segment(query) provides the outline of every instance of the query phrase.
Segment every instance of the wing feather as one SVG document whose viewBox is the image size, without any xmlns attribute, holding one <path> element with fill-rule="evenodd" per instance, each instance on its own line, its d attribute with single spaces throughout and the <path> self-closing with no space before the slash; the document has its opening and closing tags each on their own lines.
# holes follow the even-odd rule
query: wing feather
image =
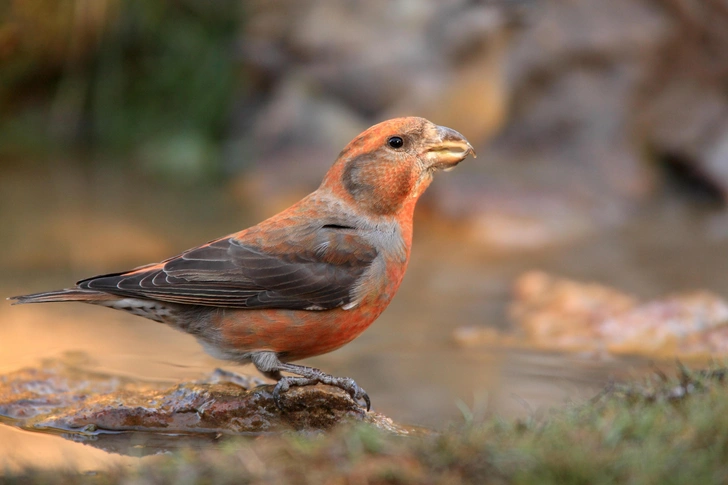
<svg viewBox="0 0 728 485">
<path fill-rule="evenodd" d="M 155 299 L 174 303 L 234 308 L 327 309 L 343 306 L 351 302 L 354 287 L 377 255 L 377 251 L 351 228 L 319 227 L 304 232 L 297 238 L 289 234 L 284 247 L 267 248 L 230 236 L 187 251 L 156 265 L 150 265 L 130 271 L 93 277 L 77 282 L 79 288 L 96 290 L 122 296 Z"/>
</svg>

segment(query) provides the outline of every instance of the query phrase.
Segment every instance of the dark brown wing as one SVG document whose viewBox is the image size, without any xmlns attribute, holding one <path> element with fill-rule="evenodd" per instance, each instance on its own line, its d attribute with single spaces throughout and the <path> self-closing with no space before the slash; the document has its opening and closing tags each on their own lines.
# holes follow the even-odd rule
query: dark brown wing
<svg viewBox="0 0 728 485">
<path fill-rule="evenodd" d="M 77 282 L 79 288 L 101 291 L 120 296 L 145 298 L 184 304 L 238 308 L 314 309 L 329 309 L 344 305 L 351 301 L 352 289 L 377 255 L 376 250 L 356 234 L 353 229 L 334 226 L 324 226 L 308 232 L 297 240 L 288 238 L 285 252 L 280 247 L 272 250 L 246 243 L 233 236 L 221 239 L 187 251 L 158 265 L 152 265 L 127 272 L 94 277 Z"/>
</svg>

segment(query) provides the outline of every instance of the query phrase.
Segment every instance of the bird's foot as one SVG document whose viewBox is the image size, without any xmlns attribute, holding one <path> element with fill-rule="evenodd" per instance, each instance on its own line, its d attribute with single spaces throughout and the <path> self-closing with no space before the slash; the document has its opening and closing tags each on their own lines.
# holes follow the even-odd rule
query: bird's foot
<svg viewBox="0 0 728 485">
<path fill-rule="evenodd" d="M 283 376 L 274 387 L 273 394 L 274 401 L 279 410 L 284 411 L 281 400 L 281 392 L 285 392 L 289 390 L 291 386 L 301 386 L 314 385 L 318 383 L 318 380 L 300 377 L 295 377 Z"/>
<path fill-rule="evenodd" d="M 293 377 L 285 376 L 280 379 L 274 389 L 273 394 L 274 400 L 279 409 L 283 409 L 281 404 L 280 397 L 281 392 L 285 392 L 292 386 L 302 386 L 313 385 L 320 383 L 340 388 L 349 394 L 354 401 L 359 405 L 364 402 L 366 410 L 369 411 L 371 407 L 371 401 L 367 393 L 353 379 L 346 377 L 338 377 L 327 374 L 317 369 L 309 367 L 291 364 L 281 364 L 280 370 L 296 374 L 302 377 Z"/>
<path fill-rule="evenodd" d="M 211 383 L 229 383 L 240 387 L 245 390 L 249 390 L 257 386 L 269 384 L 269 382 L 254 376 L 243 375 L 222 369 L 216 368 L 207 380 L 205 381 Z"/>
</svg>

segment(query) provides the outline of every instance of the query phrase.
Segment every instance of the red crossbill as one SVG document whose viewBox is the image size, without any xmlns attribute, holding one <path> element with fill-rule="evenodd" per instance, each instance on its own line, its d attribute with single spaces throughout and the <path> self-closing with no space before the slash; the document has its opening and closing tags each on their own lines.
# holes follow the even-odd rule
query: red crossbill
<svg viewBox="0 0 728 485">
<path fill-rule="evenodd" d="M 415 204 L 438 170 L 452 168 L 475 151 L 460 133 L 415 116 L 384 121 L 363 132 L 345 147 L 317 190 L 282 212 L 250 228 L 196 247 L 159 263 L 142 266 L 132 270 L 88 278 L 67 289 L 14 297 L 15 303 L 78 301 L 113 308 L 161 322 L 194 335 L 212 356 L 241 363 L 253 363 L 264 375 L 277 381 L 273 394 L 280 408 L 280 394 L 291 387 L 322 383 L 342 388 L 358 403 L 362 398 L 370 409 L 369 395 L 351 379 L 331 376 L 316 369 L 289 362 L 330 352 L 346 344 L 363 332 L 386 308 L 401 284 L 410 255 Z M 282 376 L 281 371 L 298 376 Z"/>
</svg>

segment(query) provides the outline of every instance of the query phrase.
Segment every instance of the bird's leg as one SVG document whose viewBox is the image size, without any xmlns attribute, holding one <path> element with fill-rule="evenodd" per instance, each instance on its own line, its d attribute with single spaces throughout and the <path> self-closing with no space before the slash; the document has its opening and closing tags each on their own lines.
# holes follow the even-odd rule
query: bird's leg
<svg viewBox="0 0 728 485">
<path fill-rule="evenodd" d="M 347 392 L 358 405 L 362 399 L 366 405 L 366 410 L 370 411 L 371 403 L 368 395 L 353 379 L 345 377 L 337 377 L 327 374 L 316 368 L 281 362 L 273 352 L 258 352 L 252 358 L 253 363 L 265 375 L 272 378 L 279 377 L 278 382 L 273 391 L 273 396 L 278 408 L 282 410 L 280 394 L 286 391 L 292 386 L 305 386 L 320 383 L 337 387 Z M 281 376 L 281 372 L 296 374 L 301 377 Z"/>
</svg>

